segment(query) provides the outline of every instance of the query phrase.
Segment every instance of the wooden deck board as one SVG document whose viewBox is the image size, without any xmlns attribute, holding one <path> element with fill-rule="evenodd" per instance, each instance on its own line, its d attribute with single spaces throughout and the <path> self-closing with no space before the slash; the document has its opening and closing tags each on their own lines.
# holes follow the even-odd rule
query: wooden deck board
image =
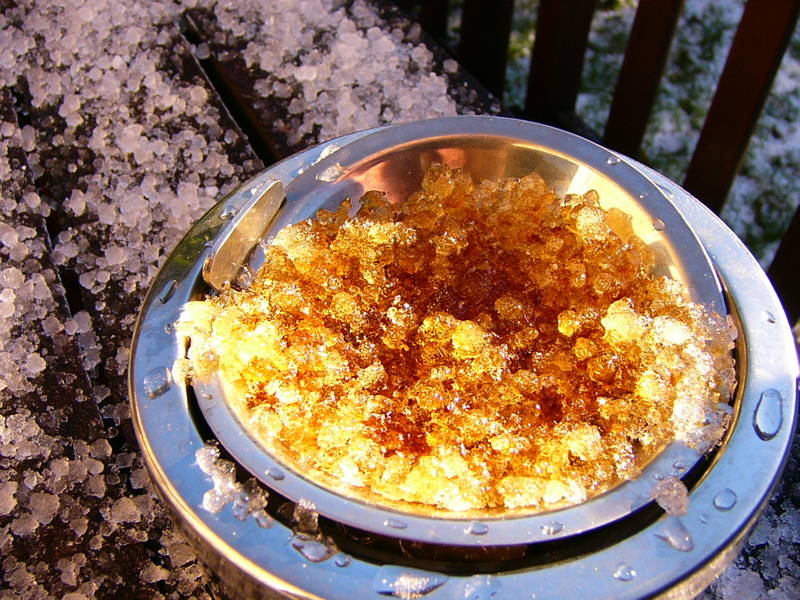
<svg viewBox="0 0 800 600">
<path fill-rule="evenodd" d="M 4 268 L 18 267 L 28 279 L 42 275 L 52 297 L 27 308 L 31 314 L 21 316 L 15 336 L 31 343 L 30 351 L 40 354 L 48 365 L 33 381 L 35 388 L 28 393 L 9 395 L 9 390 L 0 393 L 1 413 L 13 429 L 31 428 L 34 421 L 42 430 L 25 440 L 35 443 L 39 450 L 28 450 L 13 470 L 18 502 L 49 503 L 57 507 L 49 521 L 36 523 L 35 535 L 16 535 L 3 549 L 4 567 L 10 571 L 18 564 L 35 563 L 51 566 L 47 571 L 37 575 L 38 584 L 53 594 L 63 595 L 72 591 L 54 567 L 67 557 L 83 554 L 87 571 L 106 573 L 105 581 L 97 589 L 97 594 L 119 594 L 130 597 L 140 593 L 157 594 L 159 586 L 148 586 L 127 577 L 131 566 L 143 566 L 159 556 L 143 544 L 132 544 L 124 528 L 110 531 L 104 511 L 116 500 L 131 495 L 125 476 L 130 469 L 118 469 L 111 460 L 113 452 L 137 452 L 130 442 L 119 444 L 102 418 L 93 388 L 99 382 L 83 365 L 77 336 L 67 333 L 75 317 L 68 304 L 58 267 L 53 261 L 50 234 L 44 216 L 25 207 L 24 196 L 36 191 L 24 152 L 17 146 L 10 149 L 8 157 L 13 169 L 13 177 L 0 182 L 0 195 L 17 201 L 17 210 L 3 215 L 2 222 L 16 229 L 26 227 L 33 228 L 37 242 L 28 245 L 32 252 L 19 262 L 4 256 Z M 16 121 L 12 98 L 7 90 L 0 90 L 0 121 L 8 124 Z M 0 528 L 10 527 L 11 531 L 25 531 L 30 525 L 29 516 L 0 515 Z M 148 537 L 155 536 L 169 524 L 163 517 L 149 523 Z M 96 553 L 92 548 L 98 539 L 105 539 L 106 552 Z M 152 503 L 140 488 L 136 496 L 145 504 Z M 62 331 L 53 332 L 59 322 Z"/>
<path fill-rule="evenodd" d="M 170 518 L 154 501 L 148 490 L 140 484 L 138 446 L 129 417 L 127 382 L 127 352 L 135 320 L 146 287 L 127 288 L 125 277 L 112 278 L 100 289 L 94 291 L 79 283 L 80 277 L 91 267 L 74 260 L 55 266 L 50 245 L 39 259 L 54 275 L 52 290 L 58 301 L 58 318 L 64 323 L 81 310 L 91 317 L 91 336 L 84 340 L 99 353 L 99 364 L 85 371 L 80 360 L 87 350 L 78 348 L 79 335 L 41 336 L 42 350 L 48 352 L 48 366 L 43 374 L 40 394 L 27 395 L 21 403 L 3 403 L 9 410 L 23 405 L 37 416 L 37 422 L 57 440 L 55 452 L 82 462 L 100 460 L 104 485 L 92 479 L 67 486 L 70 499 L 61 501 L 62 511 L 85 512 L 87 532 L 78 535 L 71 530 L 69 520 L 55 518 L 49 525 L 38 528 L 35 538 L 17 537 L 11 553 L 21 560 L 39 560 L 44 564 L 56 565 L 59 559 L 81 552 L 86 558 L 85 570 L 104 574 L 103 582 L 96 592 L 99 597 L 152 597 L 163 592 L 178 594 L 178 580 L 143 582 L 138 574 L 144 570 L 170 566 L 169 560 L 158 552 L 161 536 L 176 537 Z M 86 191 L 86 181 L 95 173 L 94 162 L 98 157 L 82 145 L 64 140 L 65 122 L 52 108 L 16 107 L 39 133 L 35 152 L 39 166 L 35 180 L 25 182 L 31 190 L 35 189 L 52 210 L 46 221 L 41 217 L 33 223 L 41 239 L 57 238 L 60 232 L 75 232 L 90 253 L 99 257 L 121 232 L 113 227 L 99 225 L 96 215 L 85 213 L 77 217 L 64 207 L 75 189 Z M 187 84 L 206 86 L 219 116 L 219 129 L 237 131 L 236 140 L 227 149 L 232 161 L 251 168 L 238 174 L 245 178 L 263 167 L 199 68 L 177 29 L 171 31 L 173 52 L 161 66 L 164 75 Z M 137 523 L 108 525 L 116 506 L 143 516 Z M 72 589 L 62 583 L 56 570 L 42 584 L 53 593 L 66 594 Z M 96 440 L 107 440 L 109 454 L 93 456 L 89 449 Z M 120 467 L 113 459 L 121 455 L 131 455 L 131 465 Z M 48 461 L 42 460 L 38 467 L 28 464 L 46 476 Z M 60 281 L 67 283 L 72 301 L 70 307 Z M 154 239 L 158 230 L 157 222 L 143 240 Z M 7 118 L 10 106 L 7 98 L 3 105 Z M 186 568 L 200 568 L 193 558 Z M 23 90 L 19 95 L 24 103 L 26 95 Z M 15 156 L 19 163 L 25 156 Z"/>
</svg>

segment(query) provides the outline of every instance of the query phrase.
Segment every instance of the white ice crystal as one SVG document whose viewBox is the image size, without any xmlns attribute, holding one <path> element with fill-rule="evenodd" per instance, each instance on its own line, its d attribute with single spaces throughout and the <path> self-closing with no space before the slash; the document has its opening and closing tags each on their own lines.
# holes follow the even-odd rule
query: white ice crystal
<svg viewBox="0 0 800 600">
<path fill-rule="evenodd" d="M 18 489 L 18 485 L 16 481 L 7 481 L 0 484 L 0 515 L 7 515 L 14 509 L 17 503 L 16 493 Z"/>
</svg>

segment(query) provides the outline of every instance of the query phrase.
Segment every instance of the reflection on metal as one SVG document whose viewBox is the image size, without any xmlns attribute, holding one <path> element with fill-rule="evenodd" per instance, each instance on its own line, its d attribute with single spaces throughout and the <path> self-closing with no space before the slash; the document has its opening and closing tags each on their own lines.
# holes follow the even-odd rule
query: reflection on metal
<svg viewBox="0 0 800 600">
<path fill-rule="evenodd" d="M 783 400 L 780 393 L 776 390 L 771 388 L 762 392 L 755 412 L 753 422 L 757 433 L 762 440 L 768 441 L 774 438 L 780 430 L 783 423 Z"/>
</svg>

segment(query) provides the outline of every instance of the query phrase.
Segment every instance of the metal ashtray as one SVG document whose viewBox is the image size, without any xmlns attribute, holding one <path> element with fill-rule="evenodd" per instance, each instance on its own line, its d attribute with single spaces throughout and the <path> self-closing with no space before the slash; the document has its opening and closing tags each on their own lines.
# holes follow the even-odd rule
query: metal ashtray
<svg viewBox="0 0 800 600">
<path fill-rule="evenodd" d="M 796 411 L 795 387 L 798 371 L 793 339 L 780 304 L 763 272 L 731 231 L 695 199 L 659 174 L 579 137 L 535 123 L 492 117 L 456 117 L 389 127 L 352 134 L 297 154 L 271 167 L 224 198 L 185 236 L 157 276 L 137 324 L 131 356 L 130 386 L 135 426 L 152 479 L 179 523 L 220 580 L 240 595 L 264 597 L 268 590 L 294 598 L 396 597 L 401 598 L 589 598 L 694 597 L 734 558 L 779 476 L 790 446 Z M 214 382 L 192 386 L 174 379 L 170 369 L 186 350 L 171 328 L 183 304 L 234 278 L 241 269 L 257 268 L 263 256 L 258 243 L 284 226 L 313 216 L 321 208 L 334 208 L 346 197 L 358 198 L 368 189 L 378 189 L 401 201 L 416 188 L 427 166 L 433 161 L 467 169 L 474 178 L 520 176 L 536 170 L 560 194 L 595 189 L 633 217 L 636 231 L 656 253 L 661 270 L 687 284 L 695 301 L 732 314 L 738 323 L 738 388 L 734 402 L 734 420 L 721 448 L 703 456 L 676 441 L 648 464 L 640 476 L 580 505 L 542 513 L 449 514 L 374 503 L 307 479 L 302 473 L 272 456 L 242 427 L 221 386 Z M 275 525 L 266 529 L 253 518 L 237 519 L 229 506 L 215 515 L 202 509 L 202 498 L 211 485 L 195 459 L 195 452 L 208 441 L 219 441 L 241 470 L 269 487 Z M 325 536 L 339 548 L 316 561 L 297 549 L 289 511 L 296 503 L 316 507 Z M 689 513 L 680 518 L 668 516 L 649 499 L 655 480 L 681 476 L 690 490 Z"/>
</svg>

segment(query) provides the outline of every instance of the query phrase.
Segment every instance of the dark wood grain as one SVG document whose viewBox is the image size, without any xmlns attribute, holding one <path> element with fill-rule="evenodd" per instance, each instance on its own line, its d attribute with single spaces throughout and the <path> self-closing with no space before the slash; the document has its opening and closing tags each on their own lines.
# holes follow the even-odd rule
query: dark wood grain
<svg viewBox="0 0 800 600">
<path fill-rule="evenodd" d="M 513 0 L 465 0 L 463 5 L 460 43 L 458 52 L 461 65 L 479 80 L 498 98 L 502 98 L 504 86 L 513 11 Z"/>
<path fill-rule="evenodd" d="M 580 133 L 581 123 L 575 114 L 575 105 L 580 86 L 585 52 L 596 0 L 576 0 L 569 2 L 558 0 L 542 0 L 539 6 L 535 41 L 533 46 L 531 66 L 528 84 L 525 111 L 526 118 L 569 129 Z"/>
<path fill-rule="evenodd" d="M 683 0 L 653 0 L 639 4 L 629 37 L 621 69 L 614 92 L 613 99 L 603 138 L 604 144 L 627 155 L 638 158 L 641 145 L 656 96 L 677 23 L 683 4 Z"/>
</svg>

